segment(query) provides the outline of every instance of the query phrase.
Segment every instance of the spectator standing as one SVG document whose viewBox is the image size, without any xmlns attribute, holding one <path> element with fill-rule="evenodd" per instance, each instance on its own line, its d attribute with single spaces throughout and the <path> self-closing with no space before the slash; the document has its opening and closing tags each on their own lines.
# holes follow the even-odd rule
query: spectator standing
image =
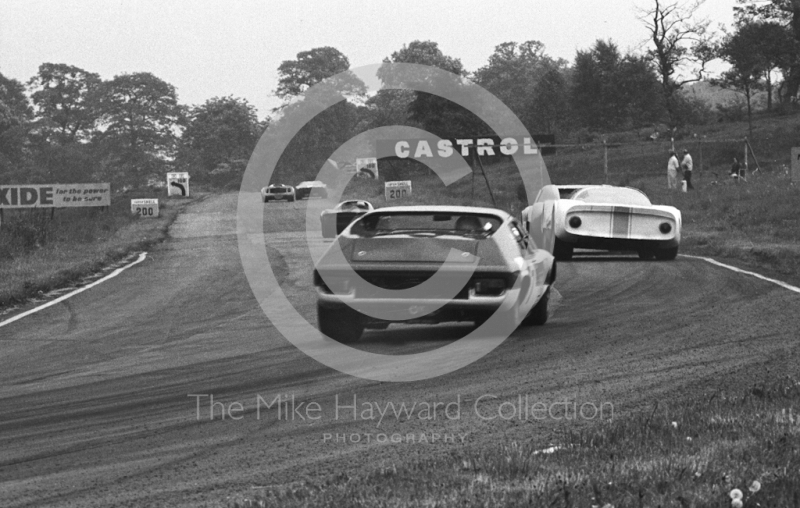
<svg viewBox="0 0 800 508">
<path fill-rule="evenodd" d="M 679 162 L 676 154 L 674 151 L 670 151 L 670 156 L 667 169 L 668 171 L 668 189 L 677 189 L 677 174 L 679 167 Z"/>
<path fill-rule="evenodd" d="M 733 178 L 737 179 L 740 177 L 740 173 L 741 167 L 737 158 L 733 156 L 733 162 L 731 166 L 730 175 Z"/>
<path fill-rule="evenodd" d="M 693 168 L 693 162 L 692 158 L 687 149 L 683 149 L 683 158 L 681 162 L 681 166 L 683 170 L 684 181 L 685 180 L 687 184 L 687 189 L 694 189 L 691 180 Z"/>
</svg>

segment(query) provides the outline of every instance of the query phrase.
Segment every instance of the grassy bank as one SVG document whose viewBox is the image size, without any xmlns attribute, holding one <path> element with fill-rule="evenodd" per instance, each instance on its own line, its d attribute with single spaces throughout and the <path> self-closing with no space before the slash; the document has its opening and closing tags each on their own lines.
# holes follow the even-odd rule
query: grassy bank
<svg viewBox="0 0 800 508">
<path fill-rule="evenodd" d="M 0 307 L 19 302 L 43 292 L 75 282 L 137 251 L 145 250 L 165 237 L 168 228 L 182 208 L 195 199 L 167 199 L 163 191 L 145 190 L 112 197 L 112 206 L 106 210 L 93 208 L 60 209 L 51 215 L 49 210 L 5 210 L 4 223 L 0 231 Z M 130 214 L 130 200 L 140 198 L 160 198 L 160 217 L 153 219 L 140 219 Z"/>
<path fill-rule="evenodd" d="M 800 188 L 792 186 L 788 175 L 784 172 L 766 170 L 750 176 L 747 183 L 724 181 L 716 185 L 702 184 L 695 193 L 669 192 L 658 184 L 644 180 L 635 180 L 630 184 L 647 192 L 654 201 L 675 206 L 682 211 L 684 224 L 681 252 L 723 259 L 738 265 L 800 285 Z"/>
<path fill-rule="evenodd" d="M 734 392 L 718 390 L 667 404 L 655 404 L 648 410 L 586 429 L 566 431 L 555 452 L 543 452 L 529 443 L 512 442 L 490 449 L 462 448 L 447 458 L 407 464 L 386 464 L 360 477 L 341 476 L 269 489 L 233 504 L 239 507 L 370 506 L 458 506 L 653 507 L 657 506 L 732 507 L 731 491 L 740 490 L 744 506 L 800 507 L 800 380 L 785 376 L 775 381 Z"/>
</svg>

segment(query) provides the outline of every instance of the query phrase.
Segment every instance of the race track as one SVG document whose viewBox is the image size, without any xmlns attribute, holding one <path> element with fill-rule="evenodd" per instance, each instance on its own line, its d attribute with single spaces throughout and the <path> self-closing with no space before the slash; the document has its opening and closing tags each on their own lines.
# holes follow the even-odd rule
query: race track
<svg viewBox="0 0 800 508">
<path fill-rule="evenodd" d="M 212 197 L 189 207 L 171 228 L 169 239 L 148 254 L 147 259 L 108 281 L 52 307 L 0 328 L 0 506 L 225 505 L 235 496 L 249 495 L 254 488 L 343 471 L 350 472 L 451 452 L 455 446 L 488 446 L 508 440 L 532 441 L 543 448 L 557 441 L 555 430 L 596 423 L 590 418 L 527 420 L 497 417 L 500 403 L 528 395 L 530 402 L 611 403 L 616 414 L 640 407 L 669 392 L 695 390 L 711 379 L 780 357 L 796 347 L 796 334 L 800 326 L 800 296 L 777 286 L 694 259 L 680 258 L 673 262 L 640 261 L 634 256 L 576 256 L 575 261 L 558 264 L 557 306 L 547 326 L 520 329 L 489 355 L 460 371 L 431 380 L 412 383 L 378 383 L 345 376 L 306 357 L 275 330 L 260 309 L 243 274 L 237 246 L 235 193 Z M 268 254 L 283 289 L 300 313 L 315 324 L 314 296 L 303 228 L 305 202 L 266 204 Z M 470 329 L 464 326 L 392 327 L 385 332 L 368 332 L 355 347 L 381 353 L 400 354 L 429 350 L 459 338 Z M 336 405 L 379 405 L 421 402 L 459 403 L 459 418 L 439 412 L 435 418 L 387 416 L 379 423 Z M 435 443 L 377 443 L 377 434 L 441 436 Z M 305 405 L 278 420 L 277 405 L 266 408 L 280 394 Z M 315 419 L 302 418 L 311 401 L 320 405 Z M 217 402 L 212 419 L 209 395 Z"/>
</svg>

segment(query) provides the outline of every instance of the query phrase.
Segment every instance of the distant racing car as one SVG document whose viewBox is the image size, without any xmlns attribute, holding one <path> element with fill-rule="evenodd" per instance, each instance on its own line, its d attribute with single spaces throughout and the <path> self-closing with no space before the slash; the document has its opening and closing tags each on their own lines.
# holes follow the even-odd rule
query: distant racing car
<svg viewBox="0 0 800 508">
<path fill-rule="evenodd" d="M 515 219 L 503 211 L 489 208 L 442 206 L 383 207 L 368 213 L 348 226 L 320 259 L 314 270 L 319 330 L 330 338 L 342 342 L 358 340 L 365 328 L 384 329 L 392 323 L 423 324 L 466 321 L 481 325 L 502 309 L 499 322 L 516 329 L 519 324 L 542 325 L 547 321 L 550 285 L 555 281 L 556 269 L 553 256 L 544 249 L 537 248 Z"/>
<path fill-rule="evenodd" d="M 340 233 L 355 219 L 374 209 L 373 205 L 369 202 L 364 200 L 347 200 L 340 203 L 332 209 L 324 210 L 320 216 L 323 238 L 334 238 Z"/>
<path fill-rule="evenodd" d="M 272 184 L 261 189 L 261 194 L 263 202 L 266 203 L 270 201 L 285 200 L 291 202 L 295 201 L 296 195 L 294 187 L 288 185 L 278 184 Z"/>
<path fill-rule="evenodd" d="M 322 181 L 303 181 L 295 187 L 296 199 L 310 198 L 311 196 L 323 198 L 327 197 L 327 187 Z"/>
<path fill-rule="evenodd" d="M 680 244 L 682 216 L 677 208 L 670 206 L 653 205 L 645 194 L 638 189 L 605 185 L 577 186 L 567 197 L 563 197 L 560 186 L 548 185 L 543 188 L 533 205 L 523 210 L 523 221 L 532 235 L 553 236 L 552 251 L 557 260 L 571 260 L 575 248 L 617 251 L 636 251 L 641 259 L 671 260 L 676 258 Z"/>
</svg>

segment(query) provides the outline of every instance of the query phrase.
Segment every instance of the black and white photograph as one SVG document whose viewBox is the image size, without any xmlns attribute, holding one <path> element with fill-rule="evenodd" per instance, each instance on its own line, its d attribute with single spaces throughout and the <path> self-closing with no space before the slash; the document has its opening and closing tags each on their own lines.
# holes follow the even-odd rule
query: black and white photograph
<svg viewBox="0 0 800 508">
<path fill-rule="evenodd" d="M 800 0 L 307 0 L 5 0 L 0 8 L 0 508 L 74 507 L 335 507 L 800 508 Z"/>
</svg>

